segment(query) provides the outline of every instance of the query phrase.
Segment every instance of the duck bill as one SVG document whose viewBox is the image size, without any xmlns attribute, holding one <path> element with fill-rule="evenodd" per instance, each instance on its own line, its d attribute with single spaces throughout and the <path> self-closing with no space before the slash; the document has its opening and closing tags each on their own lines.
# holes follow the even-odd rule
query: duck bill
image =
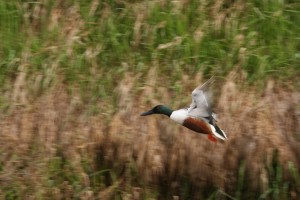
<svg viewBox="0 0 300 200">
<path fill-rule="evenodd" d="M 153 114 L 156 114 L 152 111 L 154 110 L 150 110 L 150 111 L 145 112 L 141 114 L 141 116 L 145 116 Z"/>
</svg>

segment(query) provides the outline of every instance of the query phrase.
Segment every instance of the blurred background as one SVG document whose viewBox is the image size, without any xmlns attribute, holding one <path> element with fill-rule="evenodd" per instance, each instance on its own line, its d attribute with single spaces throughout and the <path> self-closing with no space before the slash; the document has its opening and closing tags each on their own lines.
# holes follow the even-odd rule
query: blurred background
<svg viewBox="0 0 300 200">
<path fill-rule="evenodd" d="M 203 199 L 300 199 L 300 24 L 300 2 L 296 0 L 211 0 L 146 1 L 134 0 L 54 0 L 10 1 L 0 0 L 0 199 L 132 199 L 137 200 L 171 199 L 178 200 Z M 164 116 L 139 117 L 140 113 L 158 104 L 165 104 L 176 110 L 191 103 L 191 91 L 212 76 L 216 76 L 214 95 L 214 110 L 218 115 L 218 124 L 227 133 L 228 139 L 225 143 L 211 143 L 205 135 L 198 134 L 176 124 Z"/>
</svg>

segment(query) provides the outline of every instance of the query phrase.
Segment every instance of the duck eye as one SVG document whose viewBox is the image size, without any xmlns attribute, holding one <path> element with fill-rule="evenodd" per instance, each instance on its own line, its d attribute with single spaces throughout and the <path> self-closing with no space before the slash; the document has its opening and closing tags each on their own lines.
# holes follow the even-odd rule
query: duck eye
<svg viewBox="0 0 300 200">
<path fill-rule="evenodd" d="M 160 110 L 160 107 L 162 106 L 156 106 L 155 109 L 156 111 Z"/>
</svg>

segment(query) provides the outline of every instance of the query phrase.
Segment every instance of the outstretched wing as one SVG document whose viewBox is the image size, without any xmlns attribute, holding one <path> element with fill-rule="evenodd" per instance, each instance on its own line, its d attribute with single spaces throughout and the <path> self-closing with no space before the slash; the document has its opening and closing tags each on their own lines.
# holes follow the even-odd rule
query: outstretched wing
<svg viewBox="0 0 300 200">
<path fill-rule="evenodd" d="M 208 89 L 210 85 L 214 82 L 214 76 L 212 77 L 202 85 L 194 89 L 192 93 L 192 102 L 189 108 L 188 109 L 188 114 L 191 116 L 195 117 L 208 118 L 209 121 L 211 121 L 211 119 L 214 119 L 210 103 L 211 98 L 211 94 Z"/>
<path fill-rule="evenodd" d="M 212 112 L 211 105 L 211 100 L 212 94 L 209 90 L 210 85 L 214 82 L 214 76 L 207 81 L 202 85 L 197 87 L 192 93 L 192 102 L 190 106 L 187 111 L 189 116 L 200 118 L 206 121 L 210 124 L 212 132 L 214 136 L 223 140 L 224 140 L 228 139 L 224 131 L 219 128 L 216 123 L 216 114 Z"/>
</svg>

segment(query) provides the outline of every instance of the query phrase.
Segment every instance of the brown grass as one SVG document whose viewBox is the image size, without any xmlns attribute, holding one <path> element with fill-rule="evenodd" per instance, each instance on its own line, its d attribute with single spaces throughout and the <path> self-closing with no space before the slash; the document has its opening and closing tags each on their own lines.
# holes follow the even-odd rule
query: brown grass
<svg viewBox="0 0 300 200">
<path fill-rule="evenodd" d="M 253 89 L 241 90 L 238 82 L 234 82 L 236 74 L 232 73 L 224 82 L 217 103 L 217 109 L 219 116 L 219 125 L 227 132 L 229 140 L 224 143 L 213 144 L 203 135 L 195 133 L 174 123 L 162 116 L 140 117 L 141 112 L 150 108 L 159 102 L 166 104 L 171 100 L 171 95 L 166 88 L 157 87 L 158 83 L 155 78 L 156 68 L 151 68 L 148 80 L 138 97 L 134 96 L 132 92 L 139 78 L 128 73 L 115 91 L 119 94 L 118 112 L 113 115 L 100 114 L 96 116 L 88 117 L 82 112 L 84 106 L 78 95 L 69 96 L 63 84 L 58 84 L 31 104 L 15 107 L 12 112 L 1 120 L 1 155 L 2 170 L 0 176 L 1 188 L 7 189 L 15 185 L 21 196 L 46 196 L 51 194 L 53 198 L 72 198 L 76 195 L 80 195 L 94 197 L 114 195 L 115 188 L 121 187 L 125 189 L 124 196 L 141 195 L 142 189 L 130 188 L 135 185 L 141 187 L 140 183 L 160 185 L 166 184 L 173 195 L 178 195 L 184 176 L 199 190 L 194 194 L 196 198 L 209 187 L 218 188 L 232 194 L 237 189 L 238 173 L 241 162 L 245 160 L 247 183 L 248 190 L 263 192 L 267 189 L 269 180 L 267 166 L 272 164 L 274 150 L 278 151 L 278 159 L 284 169 L 284 178 L 289 181 L 290 177 L 287 168 L 289 163 L 293 162 L 299 169 L 300 161 L 299 147 L 300 143 L 299 134 L 299 111 L 300 93 L 293 91 L 287 91 L 270 80 L 263 93 L 259 94 Z M 116 178 L 106 178 L 99 186 L 94 187 L 91 182 L 91 172 L 83 165 L 85 161 L 93 172 L 105 169 L 111 169 L 116 170 Z M 76 191 L 69 180 L 60 180 L 57 185 L 49 186 L 49 180 L 59 180 L 61 175 L 66 179 L 67 175 L 58 174 L 75 174 L 82 188 L 82 192 Z M 61 159 L 65 162 L 61 167 L 62 172 L 52 172 L 49 168 L 54 161 Z M 190 81 L 182 81 L 183 89 L 189 91 L 193 87 Z M 180 97 L 185 104 L 189 104 L 190 96 Z M 187 80 L 201 80 L 201 75 L 189 79 L 182 77 Z M 18 82 L 23 79 L 17 78 L 15 86 L 18 90 Z M 132 175 L 132 170 L 137 172 L 137 176 Z M 293 191 L 295 195 L 299 197 L 297 191 Z M 17 98 L 12 94 L 12 101 Z M 123 185 L 131 185 L 128 189 Z M 24 72 L 20 71 L 20 77 Z"/>
</svg>

